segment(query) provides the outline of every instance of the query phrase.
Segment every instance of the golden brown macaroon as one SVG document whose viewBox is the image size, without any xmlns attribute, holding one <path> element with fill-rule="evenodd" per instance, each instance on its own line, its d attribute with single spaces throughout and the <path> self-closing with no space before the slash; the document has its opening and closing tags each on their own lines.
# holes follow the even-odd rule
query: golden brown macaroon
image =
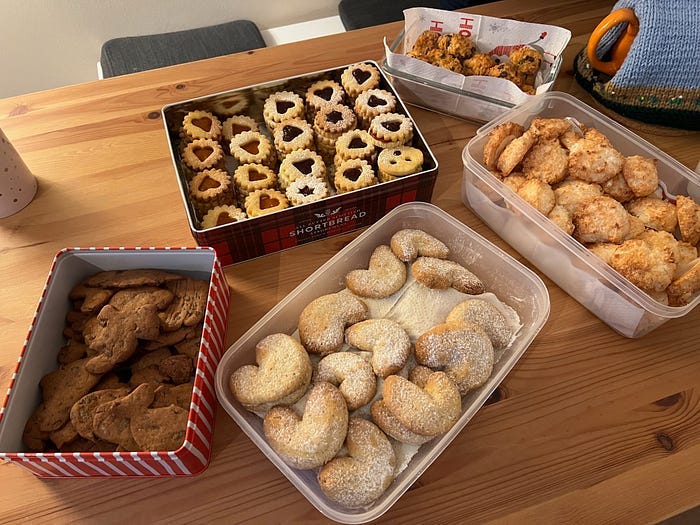
<svg viewBox="0 0 700 525">
<path fill-rule="evenodd" d="M 522 198 L 541 213 L 546 216 L 552 211 L 556 203 L 554 192 L 549 184 L 537 178 L 533 178 L 525 181 L 519 188 L 517 192 Z"/>
<path fill-rule="evenodd" d="M 667 201 L 652 197 L 641 197 L 628 202 L 625 206 L 629 213 L 641 219 L 647 228 L 662 231 L 673 232 L 677 224 L 677 218 L 676 207 L 671 203 Z"/>
<path fill-rule="evenodd" d="M 607 242 L 621 243 L 627 235 L 630 229 L 628 214 L 622 204 L 610 197 L 603 195 L 584 202 L 573 215 L 573 222 L 575 226 L 574 236 L 582 243 Z"/>
<path fill-rule="evenodd" d="M 552 139 L 546 140 L 540 139 L 533 146 L 523 159 L 523 173 L 529 178 L 537 178 L 548 184 L 553 184 L 561 181 L 568 175 L 568 154 L 557 139 Z"/>
<path fill-rule="evenodd" d="M 697 245 L 700 241 L 700 205 L 691 198 L 679 194 L 676 201 L 677 219 L 682 239 L 692 245 Z"/>
<path fill-rule="evenodd" d="M 649 240 L 638 238 L 625 241 L 617 248 L 610 259 L 610 265 L 621 274 L 638 287 L 645 291 L 654 292 L 660 292 L 666 289 L 671 283 L 676 267 L 676 256 L 671 245 L 672 236 L 666 232 L 656 232 L 666 239 Z"/>
<path fill-rule="evenodd" d="M 573 215 L 582 204 L 588 200 L 600 196 L 603 192 L 600 185 L 574 179 L 567 179 L 553 187 L 556 204 L 563 206 Z"/>
<path fill-rule="evenodd" d="M 607 143 L 599 140 L 597 136 L 592 136 L 587 132 L 586 136 L 581 140 L 574 143 L 569 150 L 569 173 L 574 178 L 593 183 L 602 183 L 612 178 L 622 170 L 625 158 L 620 153 Z"/>
<path fill-rule="evenodd" d="M 656 190 L 658 186 L 657 160 L 636 155 L 625 158 L 622 170 L 622 175 L 635 196 L 640 197 L 647 196 Z"/>
<path fill-rule="evenodd" d="M 506 122 L 496 126 L 489 132 L 487 142 L 484 147 L 483 154 L 483 161 L 487 168 L 492 172 L 497 169 L 497 163 L 498 159 L 505 148 L 511 141 L 523 134 L 524 130 L 523 126 L 514 122 Z"/>
</svg>

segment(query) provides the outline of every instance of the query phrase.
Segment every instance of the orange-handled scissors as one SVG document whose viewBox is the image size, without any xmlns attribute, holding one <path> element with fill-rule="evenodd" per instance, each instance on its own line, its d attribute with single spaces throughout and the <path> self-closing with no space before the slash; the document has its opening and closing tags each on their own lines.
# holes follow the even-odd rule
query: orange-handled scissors
<svg viewBox="0 0 700 525">
<path fill-rule="evenodd" d="M 626 8 L 622 8 L 612 12 L 600 22 L 591 35 L 587 47 L 587 56 L 592 66 L 599 71 L 612 76 L 618 71 L 624 61 L 639 30 L 639 22 L 633 10 Z M 609 61 L 600 61 L 596 55 L 596 49 L 602 38 L 609 30 L 617 25 L 625 22 L 628 24 L 626 30 L 619 38 L 611 48 Z"/>
</svg>

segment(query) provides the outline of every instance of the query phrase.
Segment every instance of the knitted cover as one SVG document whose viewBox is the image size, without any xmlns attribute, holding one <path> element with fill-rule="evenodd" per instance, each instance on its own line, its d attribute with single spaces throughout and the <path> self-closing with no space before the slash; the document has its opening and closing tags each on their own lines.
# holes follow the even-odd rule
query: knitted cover
<svg viewBox="0 0 700 525">
<path fill-rule="evenodd" d="M 627 7 L 633 10 L 639 21 L 639 31 L 624 62 L 615 75 L 611 77 L 595 70 L 588 60 L 585 47 L 574 59 L 574 70 L 577 80 L 602 105 L 623 116 L 649 123 L 692 130 L 700 130 L 700 26 L 698 15 L 698 3 L 694 0 L 619 0 L 612 11 Z M 603 61 L 613 45 L 626 28 L 626 24 L 620 24 L 608 32 L 597 47 L 596 54 Z"/>
</svg>

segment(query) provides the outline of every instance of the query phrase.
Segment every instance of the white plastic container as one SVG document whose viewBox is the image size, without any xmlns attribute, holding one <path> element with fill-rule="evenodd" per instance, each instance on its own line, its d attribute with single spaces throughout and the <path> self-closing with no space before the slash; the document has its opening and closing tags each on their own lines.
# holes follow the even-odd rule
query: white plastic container
<svg viewBox="0 0 700 525">
<path fill-rule="evenodd" d="M 607 136 L 615 148 L 625 156 L 638 155 L 657 159 L 658 174 L 670 194 L 700 196 L 700 177 L 668 155 L 611 119 L 566 93 L 548 92 L 518 106 L 480 129 L 463 150 L 464 175 L 462 189 L 463 201 L 502 238 L 570 295 L 617 332 L 626 337 L 635 338 L 645 335 L 670 319 L 684 316 L 700 303 L 700 294 L 684 307 L 667 306 L 654 300 L 536 210 L 486 169 L 482 162 L 483 149 L 488 139 L 488 134 L 495 126 L 508 121 L 516 122 L 527 127 L 533 117 L 556 118 L 572 117 L 587 127 L 594 127 Z"/>
<path fill-rule="evenodd" d="M 464 427 L 498 386 L 525 351 L 544 324 L 549 314 L 549 297 L 546 287 L 539 277 L 520 263 L 463 224 L 433 205 L 419 201 L 399 206 L 369 228 L 310 276 L 261 319 L 227 350 L 221 360 L 216 372 L 216 389 L 219 400 L 226 411 L 257 446 L 318 510 L 326 516 L 341 523 L 364 523 L 377 518 L 389 509 L 429 466 Z M 366 266 L 372 252 L 380 243 L 388 244 L 391 235 L 402 228 L 420 228 L 445 242 L 451 250 L 451 258 L 467 266 L 481 278 L 487 289 L 518 313 L 522 326 L 514 341 L 495 366 L 491 377 L 485 385 L 464 397 L 462 416 L 449 432 L 423 445 L 379 500 L 368 508 L 351 510 L 342 507 L 326 498 L 318 485 L 315 470 L 294 470 L 283 462 L 265 440 L 262 419 L 242 407 L 231 394 L 228 384 L 231 373 L 241 365 L 255 363 L 255 344 L 265 336 L 277 332 L 293 333 L 297 328 L 299 314 L 310 301 L 324 294 L 339 291 L 344 285 L 344 277 L 348 271 Z"/>
</svg>

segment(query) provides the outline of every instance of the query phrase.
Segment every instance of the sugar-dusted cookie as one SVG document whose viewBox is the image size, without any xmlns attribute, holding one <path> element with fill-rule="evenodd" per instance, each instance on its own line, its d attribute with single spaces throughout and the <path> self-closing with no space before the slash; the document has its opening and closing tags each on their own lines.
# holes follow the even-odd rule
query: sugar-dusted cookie
<svg viewBox="0 0 700 525">
<path fill-rule="evenodd" d="M 236 206 L 230 205 L 224 205 L 220 206 L 217 206 L 208 211 L 203 217 L 201 225 L 203 229 L 206 229 L 242 220 L 248 218 L 243 211 Z"/>
<path fill-rule="evenodd" d="M 345 339 L 348 345 L 372 353 L 372 368 L 375 374 L 381 377 L 385 377 L 399 372 L 405 365 L 409 357 L 411 349 L 410 338 L 404 329 L 396 322 L 390 319 L 380 318 L 373 318 L 356 323 L 345 330 Z"/>
<path fill-rule="evenodd" d="M 484 292 L 485 288 L 481 280 L 466 268 L 454 261 L 432 257 L 420 256 L 416 260 L 411 266 L 411 271 L 416 280 L 429 288 L 444 289 L 451 287 L 463 293 L 473 295 L 477 295 Z"/>
<path fill-rule="evenodd" d="M 279 159 L 283 160 L 285 156 L 295 150 L 315 148 L 315 140 L 314 131 L 311 125 L 304 119 L 297 118 L 285 120 L 277 124 L 272 132 L 273 140 Z"/>
<path fill-rule="evenodd" d="M 326 181 L 311 175 L 303 175 L 292 182 L 287 188 L 285 193 L 292 206 L 296 206 L 309 203 L 314 202 L 329 196 L 329 191 Z"/>
<path fill-rule="evenodd" d="M 376 89 L 370 89 L 359 94 L 355 100 L 354 109 L 359 121 L 361 127 L 367 129 L 373 118 L 380 114 L 394 112 L 396 108 L 397 102 L 396 97 L 388 90 Z"/>
<path fill-rule="evenodd" d="M 405 262 L 409 262 L 415 259 L 419 256 L 424 256 L 443 259 L 447 258 L 449 254 L 449 248 L 441 241 L 422 230 L 416 229 L 403 229 L 398 231 L 391 237 L 390 246 L 399 259 Z"/>
<path fill-rule="evenodd" d="M 285 157 L 280 164 L 278 177 L 281 188 L 286 189 L 294 180 L 305 175 L 311 175 L 321 180 L 326 180 L 326 167 L 322 157 L 317 153 L 309 149 L 294 150 Z"/>
<path fill-rule="evenodd" d="M 380 182 L 386 182 L 421 171 L 424 160 L 423 152 L 420 149 L 406 145 L 382 150 L 378 156 L 377 161 L 378 171 L 377 175 Z"/>
<path fill-rule="evenodd" d="M 392 251 L 388 245 L 379 245 L 373 252 L 370 258 L 367 269 L 356 269 L 349 272 L 345 278 L 346 286 L 354 293 L 362 297 L 379 298 L 387 297 L 398 291 L 405 284 L 407 274 L 406 265 Z"/>
<path fill-rule="evenodd" d="M 349 411 L 353 411 L 369 403 L 376 394 L 377 382 L 371 364 L 363 357 L 358 354 L 349 352 L 336 352 L 323 357 L 318 364 L 313 378 L 314 382 L 326 381 L 337 386 L 344 397 Z"/>
<path fill-rule="evenodd" d="M 413 136 L 413 122 L 406 116 L 399 113 L 383 113 L 373 118 L 369 125 L 368 131 L 375 142 L 375 146 L 386 149 L 395 147 L 411 143 Z"/>
<path fill-rule="evenodd" d="M 369 89 L 373 89 L 378 87 L 380 82 L 380 74 L 378 69 L 373 65 L 369 63 L 357 63 L 349 66 L 341 73 L 341 83 L 350 101 L 354 101 L 359 94 Z"/>
<path fill-rule="evenodd" d="M 263 118 L 268 130 L 272 133 L 277 124 L 283 121 L 293 119 L 305 119 L 305 108 L 303 99 L 295 93 L 290 91 L 279 91 L 268 96 L 263 105 Z"/>
<path fill-rule="evenodd" d="M 377 180 L 373 168 L 366 160 L 360 159 L 349 159 L 344 161 L 336 168 L 334 180 L 334 185 L 338 193 L 343 193 L 371 186 L 377 184 Z"/>
<path fill-rule="evenodd" d="M 274 147 L 270 139 L 262 133 L 254 131 L 245 131 L 234 136 L 230 143 L 230 152 L 234 159 L 241 164 L 262 164 L 274 168 L 277 162 L 277 158 Z"/>
</svg>

